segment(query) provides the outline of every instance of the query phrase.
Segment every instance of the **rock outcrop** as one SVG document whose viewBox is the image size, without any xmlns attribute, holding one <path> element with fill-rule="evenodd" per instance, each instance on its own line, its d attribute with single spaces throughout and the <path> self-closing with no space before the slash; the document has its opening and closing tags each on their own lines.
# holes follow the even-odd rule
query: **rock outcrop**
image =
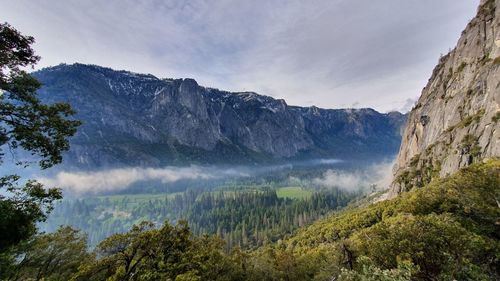
<svg viewBox="0 0 500 281">
<path fill-rule="evenodd" d="M 476 16 L 462 33 L 457 45 L 451 52 L 441 58 L 415 107 L 410 112 L 403 136 L 400 150 L 394 170 L 394 180 L 390 193 L 391 197 L 415 187 L 421 187 L 435 177 L 445 176 L 473 163 L 500 156 L 500 46 L 500 0 L 482 0 Z"/>
<path fill-rule="evenodd" d="M 64 101 L 71 104 L 78 113 L 75 118 L 84 121 L 76 136 L 71 141 L 71 149 L 65 158 L 66 164 L 87 167 L 126 165 L 138 165 L 153 166 L 192 163 L 255 163 L 288 159 L 319 157 L 364 158 L 395 155 L 400 143 L 400 130 L 406 116 L 396 112 L 383 114 L 371 109 L 344 109 L 330 110 L 313 107 L 306 108 L 287 105 L 285 101 L 249 92 L 232 93 L 200 86 L 192 79 L 159 79 L 151 75 L 138 74 L 90 65 L 75 64 L 52 67 L 33 73 L 44 84 L 38 95 L 46 102 Z"/>
</svg>

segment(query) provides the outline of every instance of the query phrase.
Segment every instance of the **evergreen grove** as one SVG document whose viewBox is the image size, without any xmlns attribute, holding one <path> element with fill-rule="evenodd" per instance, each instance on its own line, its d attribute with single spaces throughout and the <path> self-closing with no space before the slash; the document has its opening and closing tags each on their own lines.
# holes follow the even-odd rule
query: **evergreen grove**
<svg viewBox="0 0 500 281">
<path fill-rule="evenodd" d="M 1 275 L 4 280 L 119 280 L 495 280 L 499 278 L 500 239 L 500 208 L 498 204 L 500 180 L 500 160 L 491 160 L 484 163 L 472 165 L 447 178 L 435 180 L 423 188 L 414 189 L 393 200 L 353 208 L 328 217 L 300 230 L 290 238 L 246 251 L 234 246 L 229 252 L 225 250 L 224 242 L 216 236 L 193 235 L 186 222 L 182 221 L 175 225 L 165 224 L 160 228 L 155 228 L 153 224 L 145 222 L 125 233 L 112 235 L 103 241 L 91 252 L 87 252 L 86 239 L 82 233 L 69 227 L 62 227 L 55 233 L 39 235 L 27 242 L 19 245 L 2 254 Z"/>
</svg>

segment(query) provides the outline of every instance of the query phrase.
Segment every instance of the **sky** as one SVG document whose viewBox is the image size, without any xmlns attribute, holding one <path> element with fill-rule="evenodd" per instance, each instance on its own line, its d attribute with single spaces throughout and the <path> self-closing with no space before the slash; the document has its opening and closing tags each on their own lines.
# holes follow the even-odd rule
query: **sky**
<svg viewBox="0 0 500 281">
<path fill-rule="evenodd" d="M 142 73 L 150 73 L 160 78 L 195 78 L 200 85 L 232 91 L 249 91 L 284 99 L 289 105 L 316 106 L 325 108 L 370 107 L 383 112 L 395 110 L 409 111 L 419 96 L 440 56 L 454 47 L 462 31 L 475 14 L 479 0 L 282 0 L 213 1 L 201 0 L 180 1 L 160 0 L 139 1 L 113 0 L 46 0 L 42 1 L 20 0 L 0 0 L 0 22 L 8 22 L 24 34 L 34 36 L 36 40 L 34 47 L 41 59 L 36 68 L 76 62 L 93 64 Z"/>
</svg>

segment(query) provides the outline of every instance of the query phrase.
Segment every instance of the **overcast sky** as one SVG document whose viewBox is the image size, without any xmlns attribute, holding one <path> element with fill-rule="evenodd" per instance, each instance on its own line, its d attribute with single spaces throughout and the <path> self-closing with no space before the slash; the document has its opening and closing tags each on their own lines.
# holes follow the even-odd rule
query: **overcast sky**
<svg viewBox="0 0 500 281">
<path fill-rule="evenodd" d="M 475 14 L 479 0 L 335 0 L 273 1 L 269 0 L 213 1 L 198 0 L 184 1 L 63 0 L 51 1 L 0 0 L 0 21 L 6 21 L 25 34 L 34 36 L 36 40 L 35 50 L 42 58 L 38 67 L 77 62 L 94 64 L 144 73 L 150 73 L 162 78 L 195 78 L 201 85 L 234 91 L 252 91 L 286 100 L 288 104 L 307 106 L 314 105 L 326 108 L 351 107 L 371 107 L 381 111 L 408 110 L 419 95 L 439 57 L 455 45 L 466 24 Z"/>
</svg>

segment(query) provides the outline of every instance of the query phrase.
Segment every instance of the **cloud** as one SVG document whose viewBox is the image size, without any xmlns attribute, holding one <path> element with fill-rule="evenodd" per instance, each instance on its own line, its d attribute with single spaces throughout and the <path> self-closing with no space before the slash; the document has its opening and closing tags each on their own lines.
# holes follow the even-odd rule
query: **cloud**
<svg viewBox="0 0 500 281">
<path fill-rule="evenodd" d="M 360 189 L 363 186 L 364 182 L 356 173 L 348 173 L 340 171 L 333 170 L 329 170 L 324 173 L 322 177 L 314 180 L 314 183 L 325 186 L 330 187 L 336 187 L 347 190 L 352 190 L 352 191 Z"/>
<path fill-rule="evenodd" d="M 313 159 L 276 165 L 260 166 L 198 166 L 153 168 L 135 167 L 118 168 L 98 171 L 60 171 L 51 176 L 39 176 L 37 180 L 48 186 L 54 186 L 73 193 L 99 193 L 125 190 L 135 183 L 147 181 L 158 181 L 165 184 L 172 183 L 182 180 L 194 180 L 205 181 L 221 179 L 232 179 L 246 177 L 260 177 L 273 172 L 319 166 L 335 167 L 345 161 L 337 159 Z M 382 162 L 351 172 L 340 169 L 329 169 L 320 177 L 311 180 L 312 184 L 328 187 L 336 187 L 348 190 L 358 190 L 374 184 L 379 188 L 384 188 L 388 187 L 391 179 L 393 162 Z M 297 177 L 289 177 L 291 182 L 302 181 Z"/>
<path fill-rule="evenodd" d="M 399 110 L 400 112 L 405 113 L 410 111 L 415 105 L 418 99 L 419 98 L 410 98 L 406 99 L 405 103 Z"/>
<path fill-rule="evenodd" d="M 313 160 L 313 162 L 317 162 L 319 164 L 336 164 L 344 162 L 342 161 L 344 160 L 336 159 L 320 159 L 316 160 Z"/>
<path fill-rule="evenodd" d="M 312 181 L 315 184 L 326 187 L 336 187 L 344 190 L 353 191 L 357 191 L 362 189 L 366 189 L 373 185 L 380 190 L 388 188 L 392 179 L 392 168 L 395 162 L 383 162 L 381 163 L 373 164 L 365 169 L 351 172 L 330 169 L 325 172 L 322 176 L 317 178 Z"/>
<path fill-rule="evenodd" d="M 403 107 L 406 99 L 419 95 L 440 55 L 454 46 L 467 21 L 474 15 L 479 0 L 411 0 L 407 1 L 395 0 L 369 1 L 355 0 L 274 1 L 260 0 L 251 1 L 209 0 L 133 1 L 110 0 L 106 1 L 80 1 L 76 0 L 58 1 L 0 0 L 0 18 L 9 22 L 24 33 L 35 36 L 37 53 L 42 57 L 39 67 L 76 62 L 91 63 L 110 67 L 154 74 L 159 77 L 193 77 L 202 85 L 235 91 L 247 90 L 286 99 L 292 105 L 314 105 L 330 108 L 360 102 L 355 106 L 372 107 L 384 111 Z"/>
<path fill-rule="evenodd" d="M 338 159 L 313 159 L 311 160 L 299 161 L 275 165 L 257 166 L 204 166 L 172 167 L 155 168 L 133 167 L 118 168 L 98 171 L 60 171 L 51 176 L 39 176 L 38 180 L 48 186 L 55 186 L 67 191 L 78 193 L 93 193 L 125 190 L 135 183 L 146 181 L 159 181 L 163 183 L 171 183 L 182 180 L 209 180 L 258 176 L 269 173 L 303 167 L 309 167 L 321 165 L 335 165 L 344 162 Z"/>
<path fill-rule="evenodd" d="M 208 180 L 231 176 L 247 176 L 243 172 L 232 169 L 217 170 L 213 168 L 209 168 L 194 166 L 188 167 L 145 168 L 123 168 L 91 172 L 69 172 L 63 171 L 58 173 L 53 177 L 47 177 L 41 178 L 38 180 L 48 186 L 56 186 L 68 191 L 79 193 L 94 192 L 103 192 L 124 190 L 136 182 L 154 180 L 164 183 L 170 183 L 182 180 Z"/>
</svg>

